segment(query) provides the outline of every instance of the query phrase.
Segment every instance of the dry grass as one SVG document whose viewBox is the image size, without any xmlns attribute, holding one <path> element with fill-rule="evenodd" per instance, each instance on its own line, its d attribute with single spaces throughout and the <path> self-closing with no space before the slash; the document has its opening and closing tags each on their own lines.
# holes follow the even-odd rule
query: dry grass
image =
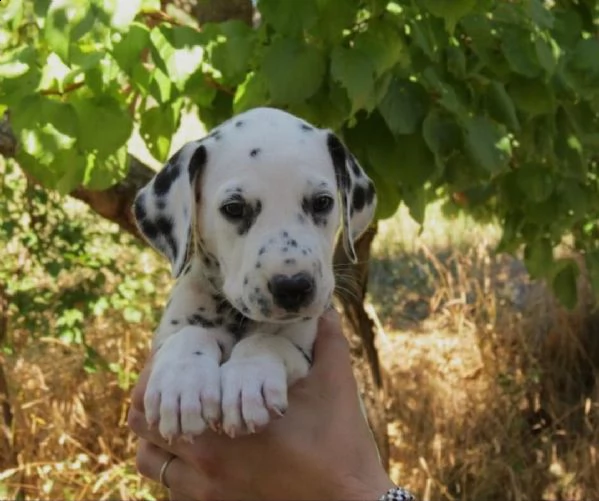
<svg viewBox="0 0 599 501">
<path fill-rule="evenodd" d="M 375 244 L 370 298 L 388 334 L 379 339 L 381 355 L 388 374 L 390 433 L 392 437 L 393 479 L 413 489 L 421 500 L 599 500 L 599 469 L 595 450 L 599 442 L 597 372 L 599 337 L 594 336 L 595 318 L 586 301 L 576 312 L 564 312 L 541 285 L 529 282 L 520 262 L 512 258 L 494 256 L 490 249 L 498 237 L 497 228 L 477 226 L 465 218 L 450 222 L 443 219 L 435 205 L 429 211 L 426 231 L 421 236 L 404 211 L 382 225 Z M 164 494 L 159 488 L 138 478 L 134 465 L 135 442 L 125 426 L 129 392 L 147 352 L 151 322 L 131 326 L 110 311 L 87 324 L 87 339 L 112 365 L 113 371 L 84 372 L 82 350 L 50 339 L 30 344 L 28 332 L 9 332 L 14 351 L 0 357 L 8 376 L 15 419 L 13 429 L 0 434 L 0 498 L 14 498 L 20 493 L 34 499 L 154 499 Z M 142 268 L 156 266 L 150 254 L 140 261 L 134 249 L 122 253 L 123 265 Z M 158 310 L 163 297 L 160 291 L 150 297 Z M 583 296 L 588 297 L 585 283 L 580 283 Z"/>
<path fill-rule="evenodd" d="M 588 285 L 580 281 L 581 307 L 570 313 L 557 304 L 542 284 L 530 283 L 520 262 L 513 258 L 494 256 L 489 247 L 499 237 L 495 228 L 477 226 L 466 218 L 447 223 L 435 205 L 429 210 L 429 228 L 419 238 L 405 213 L 383 224 L 375 249 L 371 298 L 388 333 L 380 345 L 390 389 L 389 415 L 393 457 L 392 474 L 395 480 L 413 489 L 422 500 L 584 500 L 599 499 L 599 470 L 597 462 L 599 395 L 597 384 L 599 356 L 598 324 L 592 309 Z"/>
</svg>

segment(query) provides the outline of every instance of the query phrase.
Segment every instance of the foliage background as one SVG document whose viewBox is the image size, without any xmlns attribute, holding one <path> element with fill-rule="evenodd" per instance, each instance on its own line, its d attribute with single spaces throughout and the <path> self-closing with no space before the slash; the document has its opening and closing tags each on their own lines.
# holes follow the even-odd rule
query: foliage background
<svg viewBox="0 0 599 501">
<path fill-rule="evenodd" d="M 3 414 L 1 496 L 150 498 L 158 492 L 138 479 L 131 462 L 133 445 L 123 424 L 128 392 L 147 348 L 147 334 L 155 323 L 168 282 L 163 265 L 115 225 L 101 219 L 64 195 L 83 197 L 97 212 L 118 191 L 135 185 L 142 141 L 144 163 L 156 168 L 179 145 L 173 138 L 184 117 L 197 116 L 208 129 L 244 109 L 259 105 L 281 107 L 340 133 L 376 182 L 381 199 L 379 218 L 390 218 L 374 248 L 372 294 L 383 327 L 392 332 L 384 345 L 390 382 L 389 401 L 391 428 L 397 439 L 393 466 L 396 478 L 416 490 L 425 499 L 589 499 L 599 495 L 596 462 L 597 399 L 592 288 L 599 286 L 598 211 L 599 3 L 593 0 L 396 0 L 259 0 L 254 25 L 242 20 L 199 24 L 188 12 L 169 2 L 98 0 L 2 0 L 0 16 L 0 153 L 10 161 L 1 164 L 0 229 L 4 260 L 0 265 L 0 331 L 4 374 L 0 381 Z M 566 313 L 538 282 L 530 282 L 518 262 L 491 250 L 521 256 L 531 279 L 546 279 L 561 302 L 574 310 Z M 418 224 L 433 213 L 425 228 L 441 227 L 442 241 L 403 226 L 408 217 L 400 202 Z M 444 214 L 472 228 L 471 232 L 443 222 L 438 199 Z M 409 353 L 410 364 L 397 367 L 396 353 Z"/>
</svg>

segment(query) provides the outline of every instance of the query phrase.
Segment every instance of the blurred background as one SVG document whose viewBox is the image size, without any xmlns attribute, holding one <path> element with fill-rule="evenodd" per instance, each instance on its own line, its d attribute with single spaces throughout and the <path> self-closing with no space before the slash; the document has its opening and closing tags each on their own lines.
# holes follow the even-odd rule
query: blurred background
<svg viewBox="0 0 599 501">
<path fill-rule="evenodd" d="M 339 307 L 344 313 L 358 377 L 380 448 L 393 480 L 413 491 L 420 500 L 586 501 L 599 498 L 599 317 L 596 310 L 599 281 L 599 121 L 599 2 L 592 0 L 363 0 L 174 0 L 4 0 L 0 1 L 0 495 L 2 499 L 166 499 L 166 491 L 136 474 L 135 439 L 125 426 L 130 391 L 147 357 L 151 338 L 172 284 L 167 264 L 139 238 L 129 210 L 134 194 L 176 150 L 236 113 L 262 104 L 282 108 L 338 133 L 375 180 L 380 198 L 378 221 L 359 243 L 360 262 L 354 266 L 338 251 Z"/>
</svg>

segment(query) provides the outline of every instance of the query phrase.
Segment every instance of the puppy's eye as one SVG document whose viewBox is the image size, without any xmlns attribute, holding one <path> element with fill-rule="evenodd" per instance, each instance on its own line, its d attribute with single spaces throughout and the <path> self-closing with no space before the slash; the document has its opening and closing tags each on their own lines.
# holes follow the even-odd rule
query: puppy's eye
<svg viewBox="0 0 599 501">
<path fill-rule="evenodd" d="M 230 219 L 239 219 L 243 217 L 245 213 L 245 203 L 241 201 L 230 201 L 221 206 L 220 210 L 222 214 L 226 217 Z"/>
<path fill-rule="evenodd" d="M 329 195 L 319 195 L 314 197 L 312 201 L 312 209 L 314 213 L 322 213 L 330 211 L 332 208 L 334 203 L 334 199 Z"/>
</svg>

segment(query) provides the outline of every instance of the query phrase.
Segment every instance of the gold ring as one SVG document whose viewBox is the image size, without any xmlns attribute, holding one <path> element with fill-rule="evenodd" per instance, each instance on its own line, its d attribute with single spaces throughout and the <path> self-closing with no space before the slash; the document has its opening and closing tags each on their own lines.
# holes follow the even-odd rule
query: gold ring
<svg viewBox="0 0 599 501">
<path fill-rule="evenodd" d="M 166 487 L 168 489 L 170 489 L 170 487 L 166 481 L 165 477 L 166 471 L 171 462 L 177 457 L 173 455 L 163 463 L 163 464 L 160 471 L 159 478 L 160 483 Z"/>
</svg>

